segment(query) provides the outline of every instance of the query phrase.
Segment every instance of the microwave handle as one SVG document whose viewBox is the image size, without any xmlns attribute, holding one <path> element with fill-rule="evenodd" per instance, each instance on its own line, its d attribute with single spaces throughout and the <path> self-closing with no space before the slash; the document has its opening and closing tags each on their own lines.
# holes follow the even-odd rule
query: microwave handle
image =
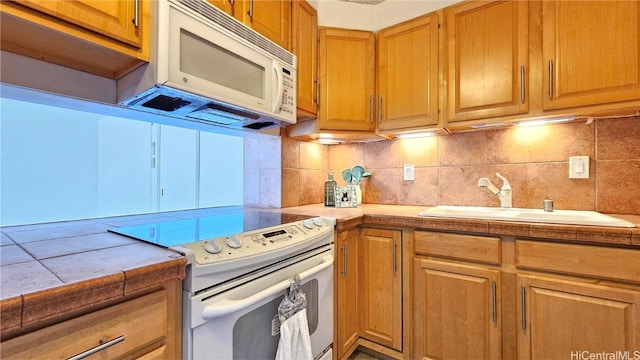
<svg viewBox="0 0 640 360">
<path fill-rule="evenodd" d="M 209 320 L 231 314 L 257 303 L 286 289 L 290 286 L 290 282 L 288 279 L 280 282 L 272 286 L 257 292 L 254 294 L 242 299 L 234 300 L 226 299 L 211 305 L 205 307 L 202 312 L 202 318 L 205 320 Z M 302 281 L 313 276 L 318 273 L 332 266 L 334 262 L 334 258 L 333 255 L 324 256 L 321 263 L 299 274 L 300 280 Z"/>
<path fill-rule="evenodd" d="M 273 64 L 273 70 L 276 76 L 278 86 L 276 96 L 274 100 L 274 104 L 272 112 L 275 114 L 279 113 L 282 105 L 284 94 L 283 95 L 284 82 L 284 78 L 280 71 L 282 71 L 278 67 L 276 63 Z"/>
</svg>

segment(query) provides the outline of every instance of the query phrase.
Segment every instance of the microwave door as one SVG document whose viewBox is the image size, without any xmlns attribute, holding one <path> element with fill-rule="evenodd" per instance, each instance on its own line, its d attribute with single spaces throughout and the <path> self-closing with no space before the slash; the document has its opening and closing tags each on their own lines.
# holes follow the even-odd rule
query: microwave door
<svg viewBox="0 0 640 360">
<path fill-rule="evenodd" d="M 282 76 L 274 77 L 271 73 L 280 69 L 274 69 L 273 60 L 256 50 L 253 46 L 234 36 L 228 34 L 225 29 L 217 28 L 213 24 L 196 21 L 192 15 L 188 16 L 179 9 L 173 7 L 170 12 L 169 21 L 170 30 L 169 41 L 168 81 L 166 85 L 245 108 L 264 113 L 273 113 L 274 94 L 273 89 L 277 89 L 282 85 L 274 84 L 274 79 L 281 81 Z"/>
</svg>

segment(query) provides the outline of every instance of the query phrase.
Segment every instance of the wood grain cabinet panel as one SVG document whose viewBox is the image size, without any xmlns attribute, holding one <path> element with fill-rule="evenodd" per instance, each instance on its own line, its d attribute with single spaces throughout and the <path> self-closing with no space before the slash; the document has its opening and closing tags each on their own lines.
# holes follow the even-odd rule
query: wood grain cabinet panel
<svg viewBox="0 0 640 360">
<path fill-rule="evenodd" d="M 439 125 L 438 105 L 439 97 L 439 12 L 434 12 L 382 30 L 378 34 L 377 80 L 378 84 L 377 113 L 377 132 L 382 133 L 400 130 L 407 130 Z"/>
<path fill-rule="evenodd" d="M 422 255 L 443 256 L 441 257 L 458 259 L 495 265 L 501 265 L 501 241 L 499 237 L 492 237 L 473 235 L 465 235 L 433 232 L 421 231 L 415 231 L 415 253 Z"/>
<path fill-rule="evenodd" d="M 414 262 L 414 307 L 413 358 L 426 359 L 498 359 L 501 355 L 501 318 L 500 314 L 501 302 L 498 286 L 500 282 L 500 271 L 480 267 L 416 258 Z"/>
<path fill-rule="evenodd" d="M 205 0 L 230 15 L 285 49 L 291 49 L 291 8 L 292 4 L 291 0 Z"/>
<path fill-rule="evenodd" d="M 542 6 L 543 54 L 543 109 L 555 109 L 640 99 L 640 1 L 544 1 Z"/>
<path fill-rule="evenodd" d="M 334 274 L 336 279 L 336 325 L 335 346 L 338 359 L 342 358 L 345 354 L 355 343 L 358 339 L 358 331 L 359 295 L 357 290 L 359 270 L 358 262 L 360 230 L 357 228 L 344 231 L 337 234 L 336 241 L 336 265 Z"/>
<path fill-rule="evenodd" d="M 104 344 L 113 344 L 100 351 L 95 355 L 105 359 L 127 358 L 170 359 L 174 354 L 167 354 L 168 328 L 175 328 L 176 323 L 169 326 L 169 315 L 167 292 L 159 291 L 114 306 L 85 315 L 6 341 L 1 343 L 1 354 L 3 359 L 25 359 L 29 358 L 40 359 L 69 358 Z"/>
<path fill-rule="evenodd" d="M 528 92 L 526 80 L 528 69 L 528 1 L 466 1 L 444 9 L 447 59 L 445 63 L 444 73 L 447 88 L 445 105 L 446 109 L 446 122 L 452 122 L 508 115 L 528 113 Z"/>
<path fill-rule="evenodd" d="M 360 337 L 396 350 L 402 351 L 402 251 L 402 232 L 397 230 L 377 229 L 364 228 L 360 252 L 360 279 L 359 283 L 360 305 Z"/>
<path fill-rule="evenodd" d="M 241 6 L 241 11 L 237 7 L 234 11 L 234 16 L 242 22 L 282 47 L 286 49 L 291 49 L 291 0 L 243 0 L 242 2 L 236 3 L 236 7 Z"/>
<path fill-rule="evenodd" d="M 214 6 L 222 10 L 233 17 L 235 10 L 234 4 L 235 6 L 235 1 L 233 0 L 205 0 Z"/>
<path fill-rule="evenodd" d="M 114 1 L 95 0 L 73 1 L 45 1 L 15 0 L 20 4 L 42 12 L 68 22 L 96 32 L 135 47 L 141 47 L 141 36 L 140 27 L 142 14 L 140 6 L 140 0 Z"/>
<path fill-rule="evenodd" d="M 317 76 L 318 52 L 318 33 L 317 12 L 309 3 L 304 0 L 294 0 L 293 4 L 292 19 L 293 23 L 292 40 L 292 51 L 297 57 L 298 62 L 297 69 L 297 117 L 300 119 L 315 119 L 317 112 L 317 90 L 318 80 Z"/>
<path fill-rule="evenodd" d="M 374 132 L 375 56 L 375 37 L 373 33 L 366 31 L 326 28 L 320 28 L 320 53 L 319 64 L 320 86 L 319 130 L 367 131 Z"/>
<path fill-rule="evenodd" d="M 631 359 L 640 346 L 640 291 L 622 289 L 590 284 L 576 283 L 562 280 L 520 275 L 517 280 L 521 295 L 518 301 L 518 318 L 520 322 L 518 338 L 518 354 L 520 359 L 546 359 L 577 358 L 585 354 L 620 353 L 628 352 Z"/>
</svg>

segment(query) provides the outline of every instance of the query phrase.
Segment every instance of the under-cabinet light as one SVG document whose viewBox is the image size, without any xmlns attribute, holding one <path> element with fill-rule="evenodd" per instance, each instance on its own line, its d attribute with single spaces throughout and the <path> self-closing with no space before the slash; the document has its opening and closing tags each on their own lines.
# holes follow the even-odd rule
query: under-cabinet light
<svg viewBox="0 0 640 360">
<path fill-rule="evenodd" d="M 471 128 L 477 129 L 481 129 L 495 127 L 505 126 L 505 124 L 504 122 L 500 122 L 498 123 L 485 123 L 473 124 L 472 123 Z"/>
<path fill-rule="evenodd" d="M 333 135 L 329 134 L 321 133 L 318 137 L 318 141 L 320 144 L 327 145 L 331 145 L 340 144 L 345 141 L 342 141 L 344 140 L 334 138 Z"/>
<path fill-rule="evenodd" d="M 538 119 L 534 119 L 519 121 L 513 123 L 519 126 L 535 126 L 549 124 L 559 123 L 572 121 L 576 119 L 576 115 L 571 116 L 557 117 L 552 118 Z"/>
<path fill-rule="evenodd" d="M 434 135 L 436 134 L 435 131 L 427 131 L 425 132 L 421 132 L 409 133 L 399 134 L 398 133 L 397 138 L 406 139 L 435 136 Z"/>
</svg>

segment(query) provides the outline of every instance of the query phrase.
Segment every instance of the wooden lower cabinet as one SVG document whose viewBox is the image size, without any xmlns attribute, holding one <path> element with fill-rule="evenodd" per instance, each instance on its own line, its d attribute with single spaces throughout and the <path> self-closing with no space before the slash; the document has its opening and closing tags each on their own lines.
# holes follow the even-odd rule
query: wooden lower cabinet
<svg viewBox="0 0 640 360">
<path fill-rule="evenodd" d="M 359 283 L 360 307 L 360 336 L 366 339 L 398 351 L 402 351 L 402 251 L 402 232 L 398 230 L 363 228 L 363 239 L 360 250 L 360 279 Z"/>
<path fill-rule="evenodd" d="M 500 294 L 498 287 L 500 283 L 500 271 L 483 267 L 459 264 L 457 263 L 414 258 L 414 309 L 413 358 L 420 359 L 496 359 L 501 357 L 501 335 Z"/>
<path fill-rule="evenodd" d="M 338 233 L 336 239 L 336 265 L 334 274 L 336 281 L 336 324 L 335 347 L 338 359 L 342 358 L 351 347 L 355 344 L 358 339 L 358 327 L 359 295 L 357 290 L 358 278 L 358 248 L 360 233 L 360 229 L 356 228 Z"/>
<path fill-rule="evenodd" d="M 627 353 L 632 359 L 640 356 L 640 291 L 533 276 L 520 275 L 517 279 L 520 295 L 518 299 L 518 318 L 520 322 L 518 338 L 518 357 L 522 359 L 579 359 L 590 354 L 617 353 Z"/>
<path fill-rule="evenodd" d="M 96 350 L 91 358 L 108 359 L 175 359 L 180 357 L 181 349 L 181 306 L 180 295 L 181 283 L 177 282 L 157 291 L 93 312 L 4 341 L 0 345 L 0 359 L 66 359 Z"/>
</svg>

